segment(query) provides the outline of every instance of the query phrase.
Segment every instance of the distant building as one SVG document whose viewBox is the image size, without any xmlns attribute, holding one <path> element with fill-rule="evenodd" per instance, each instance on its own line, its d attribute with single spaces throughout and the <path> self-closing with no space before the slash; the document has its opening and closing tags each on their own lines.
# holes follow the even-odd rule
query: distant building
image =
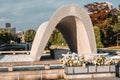
<svg viewBox="0 0 120 80">
<path fill-rule="evenodd" d="M 0 28 L 0 30 L 3 30 L 7 32 L 11 32 L 13 36 L 14 35 L 16 34 L 16 28 L 12 28 L 11 25 L 11 23 L 6 23 L 5 26 L 5 28 Z"/>
<path fill-rule="evenodd" d="M 10 23 L 6 23 L 6 28 L 12 27 L 11 26 L 11 24 Z"/>
</svg>

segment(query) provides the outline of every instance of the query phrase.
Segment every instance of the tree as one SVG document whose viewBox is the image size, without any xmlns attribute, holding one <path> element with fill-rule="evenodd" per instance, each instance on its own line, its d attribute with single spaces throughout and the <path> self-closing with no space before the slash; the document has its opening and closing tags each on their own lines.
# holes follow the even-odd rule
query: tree
<svg viewBox="0 0 120 80">
<path fill-rule="evenodd" d="M 117 11 L 116 15 L 117 13 L 117 21 L 113 27 L 113 30 L 115 34 L 114 36 L 116 41 L 116 45 L 119 46 L 119 42 L 120 38 L 119 35 L 120 37 L 120 11 Z M 119 4 L 119 8 L 120 10 L 120 6 Z"/>
<path fill-rule="evenodd" d="M 114 38 L 115 32 L 114 34 L 113 27 L 111 26 L 104 26 L 106 27 L 101 27 L 100 29 L 101 35 L 101 39 L 103 40 L 101 40 L 105 48 L 106 47 L 107 47 L 115 45 L 116 41 L 115 36 Z"/>
<path fill-rule="evenodd" d="M 120 34 L 120 22 L 118 22 L 113 28 L 113 29 L 115 33 L 115 35 L 114 35 L 116 39 L 116 43 L 118 47 L 119 46 Z"/>
<path fill-rule="evenodd" d="M 99 27 L 109 24 L 110 22 L 107 22 L 107 24 L 105 24 L 105 21 L 109 18 L 111 18 L 111 21 L 115 21 L 114 20 L 116 15 L 117 9 L 111 7 L 113 6 L 106 2 L 95 2 L 93 3 L 92 3 L 85 5 L 85 9 L 86 7 L 91 18 L 92 22 L 94 26 L 99 26 Z M 115 22 L 112 22 L 113 23 Z"/>
<path fill-rule="evenodd" d="M 120 17 L 120 11 L 118 11 L 117 14 L 118 17 Z"/>
<path fill-rule="evenodd" d="M 62 45 L 62 44 L 66 45 L 66 42 L 63 37 L 61 33 L 56 29 L 55 29 L 51 35 L 51 36 L 48 41 L 48 43 L 51 43 L 53 45 Z"/>
<path fill-rule="evenodd" d="M 0 44 L 4 43 L 8 43 L 9 44 L 11 39 L 13 38 L 12 33 L 10 32 L 8 32 L 4 30 L 0 30 Z"/>
<path fill-rule="evenodd" d="M 5 32 L 4 30 L 0 30 L 0 44 L 2 44 L 4 40 Z"/>
<path fill-rule="evenodd" d="M 95 26 L 94 29 L 95 36 L 97 47 L 98 48 L 103 48 L 104 47 L 101 41 L 101 35 L 99 27 Z"/>
<path fill-rule="evenodd" d="M 1 29 L 0 30 L 0 34 L 3 35 L 5 34 L 5 31 Z"/>
<path fill-rule="evenodd" d="M 110 46 L 115 45 L 116 39 L 114 35 L 115 35 L 114 31 L 113 30 L 113 26 L 117 24 L 115 23 L 118 23 L 118 18 L 116 12 L 117 14 L 118 10 L 114 8 L 113 8 L 111 4 L 107 2 L 95 2 L 93 3 L 92 3 L 85 5 L 85 9 L 86 7 L 88 11 L 91 18 L 92 22 L 94 26 L 98 26 L 100 28 L 101 40 L 101 41 L 104 46 L 105 47 L 106 47 Z"/>
<path fill-rule="evenodd" d="M 30 29 L 25 32 L 25 36 L 23 37 L 25 37 L 25 41 L 28 42 L 33 42 L 36 32 L 35 30 L 31 29 Z"/>
<path fill-rule="evenodd" d="M 120 9 L 120 3 L 119 5 L 119 11 Z"/>
<path fill-rule="evenodd" d="M 5 42 L 9 44 L 11 42 L 9 41 L 13 39 L 13 36 L 11 32 L 6 32 L 5 35 Z"/>
</svg>

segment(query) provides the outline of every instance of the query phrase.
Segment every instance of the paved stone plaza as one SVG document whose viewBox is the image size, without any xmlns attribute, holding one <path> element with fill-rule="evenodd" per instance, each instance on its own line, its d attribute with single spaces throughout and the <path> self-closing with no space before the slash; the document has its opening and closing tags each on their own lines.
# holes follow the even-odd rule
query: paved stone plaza
<svg viewBox="0 0 120 80">
<path fill-rule="evenodd" d="M 120 80 L 120 78 L 115 78 L 109 77 L 111 78 L 98 78 L 86 79 L 73 79 L 76 80 Z"/>
<path fill-rule="evenodd" d="M 28 55 L 0 55 L 0 63 L 7 62 L 22 62 L 29 61 L 33 61 L 33 59 Z"/>
</svg>

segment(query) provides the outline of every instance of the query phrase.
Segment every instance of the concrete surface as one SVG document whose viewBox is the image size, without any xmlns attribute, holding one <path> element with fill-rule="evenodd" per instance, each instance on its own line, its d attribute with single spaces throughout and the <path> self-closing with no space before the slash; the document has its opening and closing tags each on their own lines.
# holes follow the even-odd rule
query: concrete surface
<svg viewBox="0 0 120 80">
<path fill-rule="evenodd" d="M 20 62 L 33 61 L 33 59 L 28 55 L 0 55 L 0 63 L 7 62 Z"/>
</svg>

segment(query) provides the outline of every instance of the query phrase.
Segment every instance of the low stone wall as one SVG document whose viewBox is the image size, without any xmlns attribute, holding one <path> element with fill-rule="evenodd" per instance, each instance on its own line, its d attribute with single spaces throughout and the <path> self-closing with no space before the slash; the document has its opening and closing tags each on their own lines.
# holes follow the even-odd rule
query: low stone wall
<svg viewBox="0 0 120 80">
<path fill-rule="evenodd" d="M 64 72 L 63 69 L 54 69 L 50 70 L 40 70 L 34 71 L 36 70 L 32 71 L 20 71 L 6 72 L 0 72 L 0 80 L 41 80 L 39 79 L 43 80 L 46 79 L 44 80 L 48 79 L 47 80 L 53 79 L 57 80 L 58 79 L 63 79 L 64 77 L 63 76 Z"/>
<path fill-rule="evenodd" d="M 77 74 L 91 74 L 104 73 L 115 73 L 116 71 L 116 65 L 110 65 L 108 66 L 88 66 L 84 67 L 82 66 L 78 66 L 74 67 L 76 66 L 72 67 L 65 67 L 65 73 L 68 74 L 74 74 L 72 75 Z"/>
<path fill-rule="evenodd" d="M 93 71 L 94 68 L 91 68 L 92 72 L 89 70 L 91 69 L 87 69 L 86 68 L 87 72 L 91 72 L 89 73 L 87 73 L 83 72 L 79 74 L 67 74 L 66 73 L 65 69 L 61 68 L 60 69 L 56 68 L 44 68 L 46 69 L 38 70 L 34 70 L 20 71 L 22 70 L 18 71 L 13 71 L 15 70 L 11 71 L 6 71 L 0 72 L 0 80 L 52 80 L 50 79 L 55 80 L 59 79 L 59 80 L 63 79 L 67 79 L 67 80 L 71 79 L 71 80 L 83 78 L 93 78 L 108 77 L 116 77 L 116 75 L 115 71 L 108 72 L 104 71 L 105 72 L 99 72 L 99 70 L 97 70 Z M 47 65 L 48 64 L 50 63 L 45 62 L 47 63 L 43 62 L 37 62 L 35 63 L 34 61 L 34 64 L 43 64 L 43 63 Z M 12 63 L 13 67 L 15 65 L 20 66 L 21 64 L 21 63 L 17 63 L 16 65 L 16 63 Z M 5 64 L 1 64 L 2 67 L 2 65 L 4 66 L 8 65 L 8 66 L 11 64 L 3 63 Z M 119 70 L 119 76 L 120 74 L 120 66 L 117 66 L 119 67 L 115 69 Z M 27 63 L 22 63 L 22 64 L 22 65 L 25 64 L 29 65 L 31 64 L 27 62 Z M 79 73 L 78 69 L 79 69 L 81 68 L 78 68 L 75 70 Z M 84 71 L 84 69 L 80 69 L 82 70 L 80 71 Z M 55 62 L 51 62 L 52 65 L 52 63 L 54 64 Z M 109 66 L 109 69 L 110 70 L 113 70 L 111 69 L 110 68 Z M 50 67 L 49 65 L 48 67 Z M 114 67 L 113 68 L 114 70 Z"/>
<path fill-rule="evenodd" d="M 72 74 L 74 75 L 69 75 L 65 74 L 64 69 L 50 69 L 48 70 L 41 70 L 27 71 L 18 71 L 4 72 L 0 72 L 0 80 L 52 80 L 50 79 L 54 80 L 58 80 L 59 78 L 59 80 L 63 79 L 67 79 L 68 80 L 68 79 L 75 80 L 73 79 L 88 78 L 94 78 L 109 77 L 115 77 L 115 73 L 99 73 L 95 74 L 97 73 L 91 74 L 76 74 L 78 75 L 74 74 L 76 75 Z"/>
</svg>

